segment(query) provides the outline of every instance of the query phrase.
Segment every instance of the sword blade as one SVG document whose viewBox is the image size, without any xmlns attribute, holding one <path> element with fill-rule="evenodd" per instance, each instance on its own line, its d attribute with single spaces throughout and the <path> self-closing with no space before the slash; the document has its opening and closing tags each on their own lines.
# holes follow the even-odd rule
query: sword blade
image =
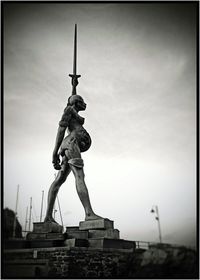
<svg viewBox="0 0 200 280">
<path fill-rule="evenodd" d="M 73 74 L 76 75 L 77 65 L 77 24 L 75 24 L 75 28 L 74 39 L 74 54 L 73 69 Z"/>
<path fill-rule="evenodd" d="M 73 74 L 69 74 L 69 75 L 72 79 L 72 95 L 76 95 L 76 88 L 78 84 L 78 78 L 82 76 L 81 75 L 77 75 L 77 24 L 75 24 L 74 41 L 74 49 L 73 66 Z"/>
</svg>

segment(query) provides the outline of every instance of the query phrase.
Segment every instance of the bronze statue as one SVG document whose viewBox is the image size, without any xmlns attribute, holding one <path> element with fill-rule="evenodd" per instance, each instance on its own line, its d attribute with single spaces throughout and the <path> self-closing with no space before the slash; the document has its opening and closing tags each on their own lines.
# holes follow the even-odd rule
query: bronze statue
<svg viewBox="0 0 200 280">
<path fill-rule="evenodd" d="M 77 113 L 86 109 L 86 104 L 81 96 L 76 94 L 76 87 L 78 84 L 78 78 L 81 76 L 76 74 L 76 40 L 77 28 L 75 24 L 74 52 L 73 74 L 68 75 L 72 78 L 72 95 L 69 97 L 68 102 L 61 119 L 59 123 L 55 146 L 53 153 L 53 158 L 52 160 L 54 168 L 59 171 L 53 183 L 51 184 L 48 195 L 48 201 L 47 210 L 44 222 L 51 222 L 56 223 L 52 216 L 54 203 L 60 187 L 65 181 L 71 170 L 75 176 L 76 186 L 77 191 L 80 199 L 83 205 L 85 212 L 85 220 L 90 220 L 102 218 L 100 216 L 96 215 L 92 209 L 87 188 L 84 179 L 83 161 L 81 157 L 81 152 L 85 152 L 90 148 L 91 144 L 91 139 L 89 134 L 83 127 L 84 122 L 84 118 Z M 65 138 L 65 132 L 67 128 L 69 133 Z M 62 157 L 62 160 L 60 164 L 60 157 Z"/>
</svg>

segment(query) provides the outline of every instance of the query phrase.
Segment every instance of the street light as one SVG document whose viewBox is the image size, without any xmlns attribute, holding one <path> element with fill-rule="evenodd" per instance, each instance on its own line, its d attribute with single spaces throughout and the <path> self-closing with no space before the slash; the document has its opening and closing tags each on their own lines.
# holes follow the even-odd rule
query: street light
<svg viewBox="0 0 200 280">
<path fill-rule="evenodd" d="M 160 219 L 159 214 L 158 207 L 159 206 L 156 205 L 152 206 L 152 208 L 150 212 L 153 213 L 155 213 L 156 217 L 154 218 L 157 220 L 158 224 L 159 238 L 161 244 L 162 242 L 161 232 Z"/>
</svg>

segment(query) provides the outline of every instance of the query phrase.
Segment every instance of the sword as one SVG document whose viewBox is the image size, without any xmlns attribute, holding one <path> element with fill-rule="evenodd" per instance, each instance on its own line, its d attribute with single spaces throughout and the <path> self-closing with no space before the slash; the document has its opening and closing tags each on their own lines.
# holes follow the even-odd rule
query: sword
<svg viewBox="0 0 200 280">
<path fill-rule="evenodd" d="M 77 75 L 76 73 L 77 67 L 77 24 L 75 24 L 74 42 L 74 50 L 73 67 L 73 74 L 69 74 L 69 75 L 72 79 L 71 84 L 72 82 L 72 95 L 76 95 L 77 94 L 76 91 L 76 87 L 78 84 L 78 78 L 82 76 L 81 75 Z"/>
</svg>

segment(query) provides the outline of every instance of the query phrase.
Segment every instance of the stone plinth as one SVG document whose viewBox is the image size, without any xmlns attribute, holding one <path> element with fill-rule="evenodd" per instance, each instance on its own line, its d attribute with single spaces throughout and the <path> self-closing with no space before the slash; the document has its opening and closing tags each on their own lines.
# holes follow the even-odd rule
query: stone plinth
<svg viewBox="0 0 200 280">
<path fill-rule="evenodd" d="M 64 228 L 60 225 L 56 223 L 50 222 L 36 222 L 38 223 L 33 223 L 33 232 L 36 233 L 62 233 L 63 229 Z"/>
<path fill-rule="evenodd" d="M 114 223 L 114 222 L 108 219 L 95 219 L 97 220 L 93 220 L 83 221 L 79 223 L 79 229 L 82 230 L 99 229 L 113 229 Z"/>
<path fill-rule="evenodd" d="M 52 239 L 60 240 L 64 240 L 64 237 L 62 233 L 43 233 L 31 232 L 27 234 L 26 239 L 29 240 L 34 240 L 38 239 L 42 240 L 47 239 L 47 240 Z"/>
<path fill-rule="evenodd" d="M 89 236 L 88 231 L 82 231 L 84 230 L 80 231 L 81 230 L 67 231 L 66 229 L 65 237 L 68 239 L 74 238 L 81 239 L 88 239 Z"/>
<path fill-rule="evenodd" d="M 79 230 L 79 226 L 68 226 L 70 227 L 66 227 L 66 232 L 77 231 Z"/>
<path fill-rule="evenodd" d="M 62 233 L 63 227 L 56 223 L 51 222 L 33 223 L 33 231 L 27 234 L 26 239 L 29 244 L 29 248 L 41 248 L 65 246 L 69 248 L 83 247 L 90 248 L 88 247 L 102 249 L 106 248 L 123 249 L 129 249 L 134 247 L 128 242 L 119 239 L 119 230 L 114 228 L 114 222 L 108 219 L 101 218 L 96 220 L 80 221 L 79 226 L 74 226 L 66 227 L 66 231 L 64 234 Z"/>
<path fill-rule="evenodd" d="M 55 247 L 64 246 L 64 236 L 62 233 L 63 227 L 56 223 L 44 222 L 40 223 L 33 223 L 33 231 L 27 234 L 26 239 L 29 243 L 29 247 L 32 248 L 42 248 Z"/>
<path fill-rule="evenodd" d="M 117 229 L 109 229 L 103 230 L 103 229 L 101 230 L 88 230 L 89 232 L 89 238 L 101 238 L 105 237 L 103 238 L 115 239 L 119 239 L 119 230 Z"/>
<path fill-rule="evenodd" d="M 81 239 L 100 238 L 119 239 L 119 230 L 111 228 L 109 227 L 113 227 L 113 221 L 111 221 L 107 219 L 102 219 L 98 220 L 95 220 L 83 222 L 80 222 L 80 227 L 74 227 L 76 226 L 70 227 L 66 227 L 66 231 L 64 235 L 66 239 L 73 239 L 71 238 Z M 93 228 L 91 229 L 87 229 L 83 230 L 83 228 Z M 99 228 L 101 229 L 94 229 L 96 228 L 100 227 Z"/>
</svg>

